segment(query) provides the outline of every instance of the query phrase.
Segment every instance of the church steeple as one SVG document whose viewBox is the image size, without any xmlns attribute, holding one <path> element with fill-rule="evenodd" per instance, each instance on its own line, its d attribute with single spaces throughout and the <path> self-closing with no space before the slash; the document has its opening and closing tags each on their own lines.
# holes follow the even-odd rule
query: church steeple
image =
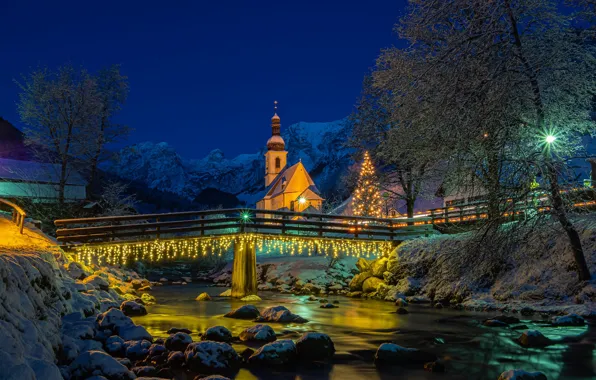
<svg viewBox="0 0 596 380">
<path fill-rule="evenodd" d="M 274 114 L 271 120 L 272 136 L 268 141 L 267 146 L 268 150 L 284 151 L 285 147 L 285 143 L 283 139 L 280 134 L 281 123 L 280 122 L 280 118 L 277 114 L 277 106 L 278 102 L 274 100 Z"/>
<path fill-rule="evenodd" d="M 275 178 L 286 166 L 287 154 L 285 150 L 285 143 L 280 134 L 281 123 L 280 122 L 280 118 L 277 114 L 277 100 L 274 103 L 274 114 L 271 120 L 272 135 L 267 142 L 267 152 L 265 155 L 266 166 L 265 177 L 265 186 L 268 186 Z"/>
</svg>

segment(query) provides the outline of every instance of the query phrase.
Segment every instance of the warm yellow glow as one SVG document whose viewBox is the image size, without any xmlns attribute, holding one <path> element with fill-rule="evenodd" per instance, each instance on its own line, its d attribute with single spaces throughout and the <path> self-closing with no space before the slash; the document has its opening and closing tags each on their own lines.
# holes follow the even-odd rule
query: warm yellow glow
<svg viewBox="0 0 596 380">
<path fill-rule="evenodd" d="M 107 264 L 128 264 L 140 260 L 154 262 L 167 260 L 196 259 L 208 255 L 216 255 L 220 256 L 230 250 L 234 244 L 244 245 L 248 244 L 256 246 L 258 252 L 297 255 L 315 255 L 364 257 L 368 258 L 372 257 L 387 256 L 393 248 L 392 241 L 372 241 L 326 238 L 302 236 L 275 236 L 252 233 L 244 234 L 220 236 L 216 237 L 199 237 L 182 239 L 159 240 L 143 242 L 114 243 L 73 247 L 79 261 L 87 264 L 96 263 L 100 265 Z"/>
</svg>

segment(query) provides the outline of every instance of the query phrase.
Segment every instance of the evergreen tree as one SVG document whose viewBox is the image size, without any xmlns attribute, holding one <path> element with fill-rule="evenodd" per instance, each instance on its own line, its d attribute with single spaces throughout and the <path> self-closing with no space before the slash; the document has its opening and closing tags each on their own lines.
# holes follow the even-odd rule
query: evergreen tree
<svg viewBox="0 0 596 380">
<path fill-rule="evenodd" d="M 365 153 L 356 188 L 353 195 L 352 208 L 354 215 L 362 216 L 381 217 L 381 200 L 378 180 L 374 165 L 368 152 Z"/>
</svg>

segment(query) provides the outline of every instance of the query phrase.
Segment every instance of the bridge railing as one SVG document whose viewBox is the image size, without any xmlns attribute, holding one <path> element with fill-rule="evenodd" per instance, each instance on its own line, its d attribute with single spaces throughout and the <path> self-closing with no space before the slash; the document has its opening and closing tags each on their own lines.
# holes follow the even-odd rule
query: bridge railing
<svg viewBox="0 0 596 380">
<path fill-rule="evenodd" d="M 223 209 L 217 210 L 154 214 L 56 220 L 57 232 L 57 240 L 66 245 L 90 244 L 117 241 L 149 240 L 153 239 L 200 236 L 218 236 L 249 232 L 274 235 L 291 235 L 308 237 L 345 238 L 364 240 L 403 240 L 435 233 L 429 218 L 420 218 L 395 220 L 389 219 L 280 211 L 245 209 Z"/>
<path fill-rule="evenodd" d="M 12 222 L 16 224 L 21 234 L 23 233 L 25 219 L 26 217 L 26 212 L 20 207 L 14 203 L 4 199 L 0 198 L 0 204 L 6 205 L 10 207 L 12 214 L 12 219 L 11 217 Z"/>
</svg>

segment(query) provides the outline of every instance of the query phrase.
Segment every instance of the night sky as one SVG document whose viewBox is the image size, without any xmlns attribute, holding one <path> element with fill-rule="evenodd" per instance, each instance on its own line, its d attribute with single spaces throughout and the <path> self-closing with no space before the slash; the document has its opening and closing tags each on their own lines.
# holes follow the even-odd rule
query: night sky
<svg viewBox="0 0 596 380">
<path fill-rule="evenodd" d="M 18 89 L 13 80 L 39 66 L 54 68 L 65 63 L 84 66 L 92 71 L 117 62 L 129 78 L 131 90 L 128 101 L 117 120 L 135 129 L 128 142 L 167 141 L 185 158 L 199 158 L 215 148 L 221 148 L 228 158 L 240 153 L 252 153 L 262 147 L 270 134 L 269 121 L 273 111 L 273 100 L 279 100 L 282 129 L 297 121 L 331 121 L 343 118 L 351 112 L 359 94 L 363 77 L 372 66 L 381 49 L 399 43 L 392 27 L 403 12 L 405 0 L 335 1 L 159 1 L 60 1 L 2 0 L 0 6 L 0 115 L 22 129 L 16 110 Z"/>
</svg>

